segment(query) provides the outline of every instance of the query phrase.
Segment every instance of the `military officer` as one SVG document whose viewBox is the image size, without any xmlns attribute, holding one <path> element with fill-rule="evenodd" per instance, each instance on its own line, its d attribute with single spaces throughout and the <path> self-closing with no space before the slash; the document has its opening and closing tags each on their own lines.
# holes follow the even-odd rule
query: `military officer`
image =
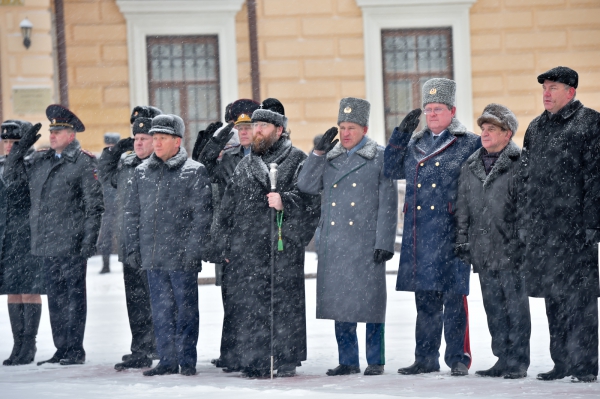
<svg viewBox="0 0 600 399">
<path fill-rule="evenodd" d="M 45 275 L 45 288 L 47 292 L 51 326 L 56 352 L 50 359 L 37 363 L 59 363 L 63 365 L 82 364 L 86 361 L 83 342 L 87 311 L 86 294 L 86 275 L 87 259 L 96 254 L 96 246 L 102 215 L 104 209 L 101 185 L 97 178 L 97 162 L 94 155 L 82 149 L 75 135 L 85 130 L 84 125 L 76 115 L 67 108 L 54 104 L 47 107 L 46 114 L 50 122 L 50 149 L 36 152 L 28 165 L 24 161 L 25 152 L 41 137 L 38 133 L 41 127 L 39 123 L 27 131 L 8 156 L 5 176 L 9 181 L 28 180 L 31 201 L 30 225 L 31 229 L 31 253 L 41 258 Z"/>
</svg>

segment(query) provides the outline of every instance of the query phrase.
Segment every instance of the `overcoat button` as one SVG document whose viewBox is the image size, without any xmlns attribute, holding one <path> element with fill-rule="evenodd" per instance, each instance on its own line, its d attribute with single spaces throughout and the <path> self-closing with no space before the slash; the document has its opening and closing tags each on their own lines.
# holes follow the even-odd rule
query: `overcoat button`
<svg viewBox="0 0 600 399">
<path fill-rule="evenodd" d="M 351 225 L 352 227 L 353 224 L 352 220 L 351 222 L 350 220 L 349 225 Z"/>
<path fill-rule="evenodd" d="M 436 161 L 435 166 L 439 166 L 440 165 L 438 161 L 437 163 Z"/>
<path fill-rule="evenodd" d="M 424 163 L 420 163 L 421 168 L 423 165 L 424 167 Z"/>
<path fill-rule="evenodd" d="M 417 186 L 419 189 L 421 186 L 420 182 Z"/>
<path fill-rule="evenodd" d="M 434 210 L 434 206 L 431 206 L 431 210 Z"/>
<path fill-rule="evenodd" d="M 353 202 L 352 201 L 351 206 L 355 206 L 355 203 Z"/>
<path fill-rule="evenodd" d="M 432 187 L 435 188 L 436 186 L 435 182 L 434 184 L 433 182 Z"/>
<path fill-rule="evenodd" d="M 334 184 L 333 187 L 336 188 L 337 188 L 337 184 Z"/>
<path fill-rule="evenodd" d="M 352 186 L 355 187 L 356 187 L 356 183 L 353 183 Z"/>
<path fill-rule="evenodd" d="M 335 225 L 335 221 L 334 223 L 332 220 L 331 225 Z"/>
<path fill-rule="evenodd" d="M 335 208 L 336 205 L 335 201 L 334 203 L 333 201 L 332 206 L 334 206 Z"/>
<path fill-rule="evenodd" d="M 417 210 L 421 210 L 421 206 L 417 206 Z"/>
</svg>

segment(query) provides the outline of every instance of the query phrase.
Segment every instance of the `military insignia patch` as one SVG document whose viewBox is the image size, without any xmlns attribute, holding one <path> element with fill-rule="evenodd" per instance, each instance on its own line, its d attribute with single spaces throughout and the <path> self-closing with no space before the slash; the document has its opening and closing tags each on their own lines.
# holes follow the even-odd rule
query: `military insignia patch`
<svg viewBox="0 0 600 399">
<path fill-rule="evenodd" d="M 350 107 L 346 107 L 343 112 L 347 114 L 351 113 L 352 112 L 352 108 Z"/>
<path fill-rule="evenodd" d="M 437 89 L 436 88 L 432 88 L 429 93 L 429 94 L 433 95 L 437 93 Z"/>
<path fill-rule="evenodd" d="M 97 169 L 94 169 L 93 174 L 93 175 L 96 181 L 97 179 L 98 181 Z"/>
</svg>

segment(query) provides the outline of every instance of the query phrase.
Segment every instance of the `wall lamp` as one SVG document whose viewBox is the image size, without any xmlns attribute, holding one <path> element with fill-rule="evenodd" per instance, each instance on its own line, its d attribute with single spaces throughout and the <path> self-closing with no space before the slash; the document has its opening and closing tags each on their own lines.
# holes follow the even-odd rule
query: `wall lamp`
<svg viewBox="0 0 600 399">
<path fill-rule="evenodd" d="M 23 39 L 23 44 L 27 50 L 30 47 L 31 43 L 31 34 L 33 26 L 33 24 L 26 18 L 20 22 L 20 28 L 22 33 Z"/>
</svg>

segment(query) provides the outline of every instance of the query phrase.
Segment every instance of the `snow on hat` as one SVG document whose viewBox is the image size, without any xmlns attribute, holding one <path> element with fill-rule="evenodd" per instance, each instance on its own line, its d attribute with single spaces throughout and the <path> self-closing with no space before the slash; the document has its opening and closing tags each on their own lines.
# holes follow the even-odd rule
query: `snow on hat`
<svg viewBox="0 0 600 399">
<path fill-rule="evenodd" d="M 159 133 L 168 134 L 183 138 L 185 131 L 185 126 L 183 121 L 181 117 L 171 114 L 163 114 L 157 116 L 152 119 L 151 129 L 149 130 L 149 134 L 154 135 L 152 134 Z"/>
<path fill-rule="evenodd" d="M 456 84 L 453 80 L 442 78 L 434 78 L 425 82 L 422 91 L 422 106 L 424 107 L 430 103 L 436 103 L 445 104 L 451 107 L 455 107 L 455 100 Z"/>
<path fill-rule="evenodd" d="M 109 132 L 111 133 L 105 133 L 104 136 L 104 144 L 109 145 L 115 145 L 120 139 L 120 135 L 119 133 L 115 133 Z"/>
<path fill-rule="evenodd" d="M 568 67 L 558 66 L 546 72 L 541 74 L 537 77 L 538 83 L 543 84 L 545 80 L 563 83 L 576 89 L 578 86 L 578 73 Z"/>
<path fill-rule="evenodd" d="M 370 103 L 363 99 L 349 97 L 341 98 L 338 116 L 338 125 L 343 122 L 352 122 L 364 127 L 369 125 Z"/>
<path fill-rule="evenodd" d="M 259 108 L 253 112 L 251 122 L 265 122 L 273 124 L 276 126 L 280 126 L 285 127 L 287 124 L 287 118 L 283 115 L 279 113 L 266 109 L 261 109 Z"/>
<path fill-rule="evenodd" d="M 25 132 L 26 132 L 34 126 L 30 122 L 21 120 L 5 120 L 1 125 L 1 131 L 0 138 L 4 140 L 9 139 L 16 140 L 20 140 Z"/>
<path fill-rule="evenodd" d="M 481 127 L 485 123 L 490 123 L 500 127 L 506 130 L 510 130 L 514 135 L 518 128 L 518 120 L 512 111 L 503 105 L 492 103 L 485 107 L 481 116 L 477 120 L 478 127 Z"/>
<path fill-rule="evenodd" d="M 158 115 L 162 114 L 161 110 L 155 107 L 151 106 L 135 106 L 130 117 L 130 123 L 133 123 L 136 119 L 141 117 L 148 118 L 153 118 Z"/>
</svg>

